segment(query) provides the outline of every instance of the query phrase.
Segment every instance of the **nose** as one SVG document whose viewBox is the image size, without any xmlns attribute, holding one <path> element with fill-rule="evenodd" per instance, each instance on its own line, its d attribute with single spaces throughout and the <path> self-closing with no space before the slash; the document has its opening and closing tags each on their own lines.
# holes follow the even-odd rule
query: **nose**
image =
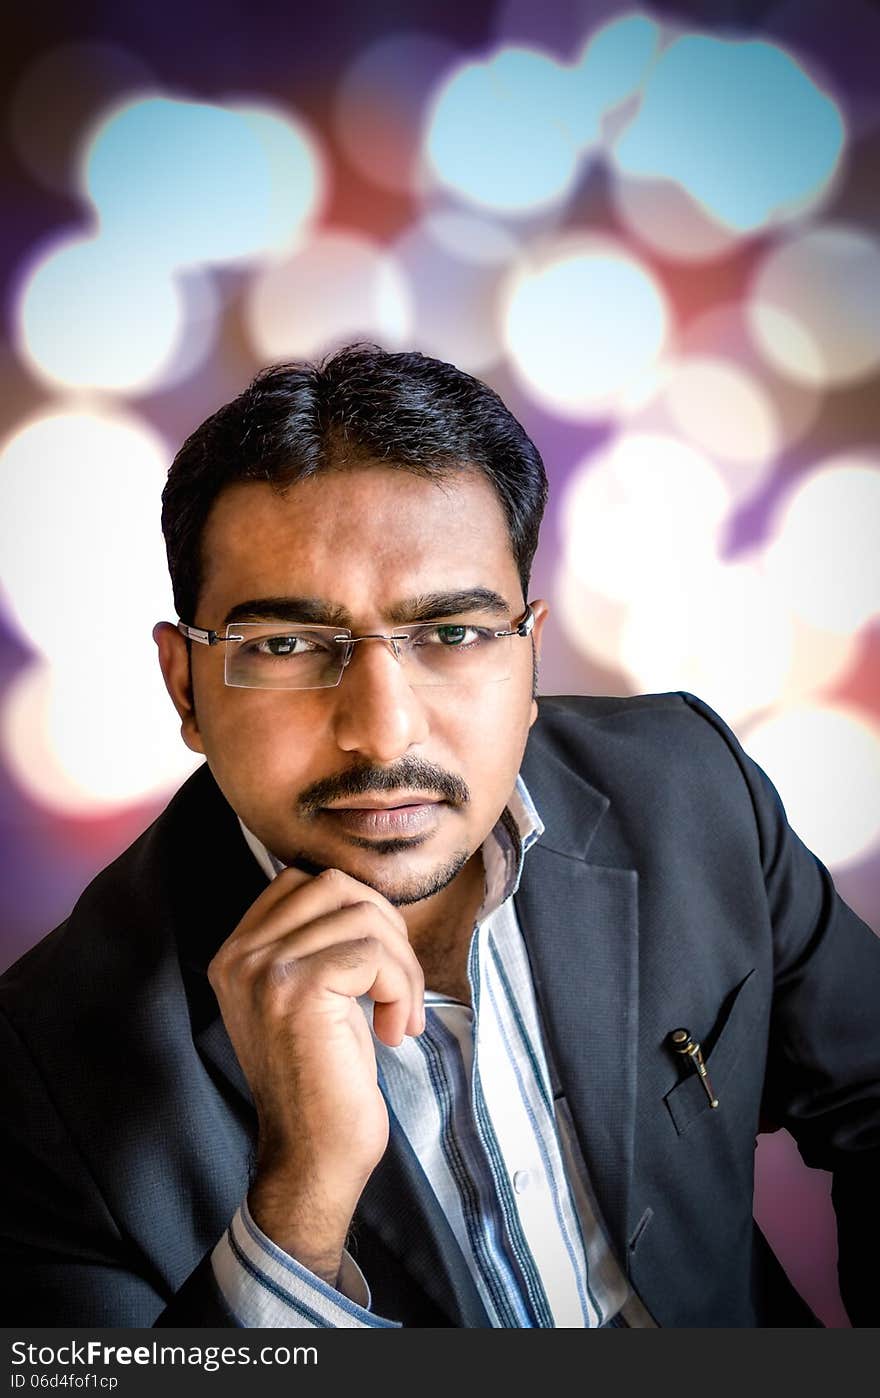
<svg viewBox="0 0 880 1398">
<path fill-rule="evenodd" d="M 405 668 L 396 657 L 392 645 L 379 640 L 366 640 L 353 647 L 353 653 L 336 693 L 337 699 L 334 718 L 334 731 L 337 744 L 342 751 L 358 753 L 377 763 L 391 763 L 412 747 L 425 741 L 429 731 L 427 711 L 419 696 L 421 691 L 410 686 Z"/>
</svg>

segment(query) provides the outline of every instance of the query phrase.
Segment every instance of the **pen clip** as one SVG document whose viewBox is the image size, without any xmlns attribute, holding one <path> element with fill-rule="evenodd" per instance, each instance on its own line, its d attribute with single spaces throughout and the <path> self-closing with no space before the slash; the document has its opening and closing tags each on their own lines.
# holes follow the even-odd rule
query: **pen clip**
<svg viewBox="0 0 880 1398">
<path fill-rule="evenodd" d="M 710 1108 L 718 1108 L 719 1102 L 713 1090 L 699 1042 L 693 1037 L 687 1028 L 678 1028 L 669 1034 L 669 1040 L 674 1051 L 678 1054 L 686 1057 L 690 1060 L 702 1083 L 708 1097 Z"/>
</svg>

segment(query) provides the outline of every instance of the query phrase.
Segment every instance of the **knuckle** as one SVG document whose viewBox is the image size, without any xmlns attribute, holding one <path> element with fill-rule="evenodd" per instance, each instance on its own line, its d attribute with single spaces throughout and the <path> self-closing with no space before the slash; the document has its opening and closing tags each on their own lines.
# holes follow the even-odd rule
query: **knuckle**
<svg viewBox="0 0 880 1398">
<path fill-rule="evenodd" d="M 225 948 L 221 947 L 209 963 L 207 969 L 207 975 L 210 985 L 215 988 L 224 981 L 231 955 Z"/>
<path fill-rule="evenodd" d="M 238 959 L 234 968 L 230 965 L 230 971 L 234 969 L 234 980 L 237 985 L 258 982 L 261 970 L 266 965 L 266 953 L 261 947 L 245 951 Z"/>
<path fill-rule="evenodd" d="M 382 914 L 376 905 L 372 900 L 364 898 L 350 905 L 352 914 L 356 914 L 360 918 L 368 920 L 372 922 L 377 926 L 381 926 L 383 921 Z"/>
<path fill-rule="evenodd" d="M 275 881 L 280 885 L 294 884 L 295 886 L 301 883 L 307 876 L 295 865 L 286 865 L 278 871 L 275 877 Z"/>
<path fill-rule="evenodd" d="M 374 936 L 365 935 L 339 945 L 336 950 L 336 955 L 334 959 L 338 965 L 344 969 L 356 969 L 376 956 L 379 945 L 378 941 Z"/>
<path fill-rule="evenodd" d="M 271 959 L 264 971 L 265 983 L 270 991 L 289 986 L 300 979 L 301 963 L 294 957 L 280 955 Z"/>
</svg>

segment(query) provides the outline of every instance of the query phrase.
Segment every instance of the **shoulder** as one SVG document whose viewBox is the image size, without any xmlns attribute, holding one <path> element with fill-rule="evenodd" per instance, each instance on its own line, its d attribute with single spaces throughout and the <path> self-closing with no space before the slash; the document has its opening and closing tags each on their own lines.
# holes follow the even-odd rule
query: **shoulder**
<svg viewBox="0 0 880 1398">
<path fill-rule="evenodd" d="M 219 809 L 225 804 L 206 768 L 200 768 L 175 794 L 161 815 L 84 889 L 67 919 L 29 950 L 0 977 L 0 1010 L 8 1014 L 27 1039 L 37 1023 L 72 1018 L 82 1023 L 104 999 L 111 986 L 118 1003 L 144 985 L 159 985 L 162 969 L 177 958 L 176 933 L 181 920 L 181 900 L 197 871 L 205 871 L 203 841 L 223 817 Z"/>
<path fill-rule="evenodd" d="M 702 842 L 708 827 L 746 839 L 753 852 L 764 845 L 771 829 L 785 815 L 779 797 L 766 775 L 747 755 L 733 731 L 709 705 L 691 693 L 679 691 L 630 697 L 552 696 L 539 698 L 539 717 L 532 729 L 521 771 L 527 787 L 539 797 L 539 808 L 557 805 L 574 783 L 600 794 L 610 805 L 612 825 L 634 834 L 648 827 L 655 834 L 663 828 L 685 840 L 691 831 Z"/>
<path fill-rule="evenodd" d="M 712 768 L 719 773 L 740 771 L 748 761 L 736 736 L 722 718 L 699 697 L 684 691 L 623 697 L 589 696 L 542 696 L 538 702 L 539 713 L 529 741 L 529 749 L 543 755 L 552 753 L 563 762 L 567 760 L 588 775 L 588 769 L 626 767 L 634 762 L 684 765 L 686 769 Z"/>
</svg>

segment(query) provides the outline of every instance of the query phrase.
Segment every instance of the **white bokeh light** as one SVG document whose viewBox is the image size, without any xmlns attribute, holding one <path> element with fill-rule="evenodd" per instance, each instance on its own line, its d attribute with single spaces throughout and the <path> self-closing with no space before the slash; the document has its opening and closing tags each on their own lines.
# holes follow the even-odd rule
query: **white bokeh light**
<svg viewBox="0 0 880 1398">
<path fill-rule="evenodd" d="M 613 170 L 609 188 L 615 212 L 628 232 L 654 252 L 677 261 L 696 262 L 719 258 L 735 247 L 741 235 L 720 223 L 684 189 L 671 182 L 645 178 L 631 178 L 618 170 Z"/>
<path fill-rule="evenodd" d="M 711 564 L 717 555 L 719 534 L 728 508 L 728 496 L 722 479 L 710 461 L 690 447 L 672 438 L 635 433 L 622 436 L 587 460 L 570 477 L 562 503 L 563 543 L 568 566 L 585 586 L 621 603 L 637 603 L 661 577 L 686 587 L 692 574 Z"/>
<path fill-rule="evenodd" d="M 517 240 L 500 226 L 474 216 L 451 211 L 436 211 L 406 230 L 390 249 L 408 284 L 413 303 L 413 341 L 421 351 L 453 363 L 472 373 L 484 373 L 502 357 L 503 348 L 495 309 L 501 282 L 518 250 Z"/>
<path fill-rule="evenodd" d="M 757 380 L 739 366 L 719 358 L 691 356 L 680 359 L 671 366 L 662 390 L 662 398 L 674 426 L 695 445 L 714 458 L 742 464 L 767 463 L 779 448 L 781 435 L 773 400 Z"/>
<path fill-rule="evenodd" d="M 653 372 L 653 380 L 646 378 L 640 399 L 634 397 L 626 416 L 626 429 L 633 432 L 677 438 L 706 453 L 726 484 L 732 511 L 738 504 L 747 504 L 772 470 L 776 456 L 785 446 L 787 425 L 781 422 L 777 401 L 756 378 L 740 367 L 729 354 L 722 359 L 717 353 L 687 353 L 684 345 L 681 352 L 662 357 Z"/>
<path fill-rule="evenodd" d="M 366 238 L 349 233 L 327 232 L 317 237 L 290 258 L 269 266 L 252 284 L 246 310 L 251 338 L 259 358 L 311 357 L 358 336 L 390 344 L 404 343 L 411 331 L 412 316 L 407 285 L 393 257 Z"/>
<path fill-rule="evenodd" d="M 586 658 L 612 670 L 623 670 L 621 654 L 623 631 L 628 613 L 627 605 L 586 584 L 578 575 L 567 556 L 563 556 L 557 568 L 553 584 L 553 600 L 554 612 L 568 641 Z"/>
<path fill-rule="evenodd" d="M 729 721 L 737 722 L 777 700 L 791 664 L 793 641 L 790 618 L 759 569 L 748 561 L 725 565 L 708 559 L 701 568 L 691 568 L 685 578 L 679 573 L 659 572 L 627 615 L 620 641 L 620 660 L 640 691 L 688 690 L 700 695 Z"/>
<path fill-rule="evenodd" d="M 880 731 L 862 712 L 842 705 L 797 705 L 772 715 L 749 729 L 745 738 L 746 749 L 770 777 L 780 792 L 790 823 L 807 846 L 831 869 L 848 865 L 875 853 L 880 839 Z"/>
<path fill-rule="evenodd" d="M 0 711 L 0 732 L 6 764 L 18 786 L 36 803 L 62 814 L 79 817 L 108 815 L 137 803 L 166 798 L 203 760 L 184 747 L 161 677 L 154 648 L 148 634 L 141 634 L 142 657 L 131 654 L 107 661 L 91 671 L 59 673 L 37 661 L 18 674 L 5 693 Z"/>
<path fill-rule="evenodd" d="M 154 621 L 174 614 L 158 518 L 168 456 L 161 440 L 144 424 L 128 416 L 79 412 L 48 415 L 23 426 L 3 447 L 0 464 L 7 507 L 0 526 L 6 608 L 38 656 L 7 691 L 2 717 L 6 759 L 20 784 L 42 802 L 69 812 L 107 810 L 171 790 L 193 767 L 196 759 L 182 746 L 149 634 Z M 41 751 L 49 755 L 32 770 L 31 756 Z"/>
<path fill-rule="evenodd" d="M 93 387 L 114 390 L 144 391 L 161 381 L 180 346 L 184 328 L 183 304 L 179 290 L 164 268 L 138 261 L 132 248 L 101 237 L 64 242 L 38 261 L 22 285 L 18 308 L 18 351 L 43 379 L 71 388 Z"/>
<path fill-rule="evenodd" d="M 852 633 L 880 613 L 880 459 L 836 458 L 799 481 L 784 504 L 775 528 L 775 536 L 766 553 L 767 573 L 792 610 L 814 626 L 831 632 Z"/>
<path fill-rule="evenodd" d="M 460 260 L 487 269 L 497 270 L 509 264 L 518 252 L 520 244 L 516 236 L 505 225 L 457 209 L 440 207 L 428 210 L 421 225 L 426 233 L 435 243 Z"/>
<path fill-rule="evenodd" d="M 823 396 L 816 388 L 779 375 L 769 364 L 755 365 L 754 343 L 748 324 L 745 304 L 738 300 L 715 302 L 708 308 L 689 318 L 678 337 L 679 359 L 687 361 L 692 359 L 720 361 L 745 373 L 763 398 L 769 399 L 779 448 L 786 449 L 806 435 L 815 423 Z M 724 467 L 724 456 L 718 461 Z"/>
<path fill-rule="evenodd" d="M 778 371 L 806 385 L 835 386 L 859 382 L 880 368 L 880 241 L 863 229 L 838 225 L 827 225 L 809 230 L 768 251 L 752 279 L 748 304 L 749 322 L 756 345 Z"/>
<path fill-rule="evenodd" d="M 124 414 L 78 411 L 40 416 L 20 429 L 4 444 L 0 457 L 5 506 L 0 522 L 0 550 L 4 559 L 3 578 L 6 595 L 26 636 L 53 662 L 61 654 L 80 655 L 76 627 L 59 624 L 59 609 L 72 604 L 78 614 L 92 615 L 134 604 L 149 612 L 171 601 L 159 521 L 160 498 L 169 461 L 163 440 L 144 422 Z M 130 581 L 130 594 L 123 605 L 120 592 Z"/>
<path fill-rule="evenodd" d="M 858 634 L 830 631 L 812 626 L 796 613 L 790 610 L 792 649 L 790 664 L 778 696 L 778 704 L 789 705 L 820 697 L 835 686 L 844 681 L 857 663 L 860 645 Z M 765 573 L 771 586 L 775 588 L 775 582 L 765 565 Z M 787 606 L 787 599 L 777 592 L 780 602 Z"/>
<path fill-rule="evenodd" d="M 669 313 L 663 292 L 646 267 L 611 241 L 596 238 L 567 240 L 514 270 L 502 301 L 504 335 L 513 368 L 529 393 L 543 404 L 562 415 L 577 418 L 597 417 L 625 408 L 627 392 L 654 368 L 669 336 Z"/>
<path fill-rule="evenodd" d="M 693 561 L 687 578 L 660 565 L 652 584 L 627 603 L 616 599 L 581 580 L 569 556 L 564 555 L 557 569 L 553 590 L 554 610 L 569 641 L 587 660 L 620 674 L 620 684 L 632 691 L 664 691 L 685 688 L 702 696 L 729 720 L 740 723 L 765 706 L 795 703 L 814 698 L 845 678 L 857 659 L 857 637 L 814 629 L 788 610 L 756 556 L 734 565 L 703 557 Z"/>
</svg>

